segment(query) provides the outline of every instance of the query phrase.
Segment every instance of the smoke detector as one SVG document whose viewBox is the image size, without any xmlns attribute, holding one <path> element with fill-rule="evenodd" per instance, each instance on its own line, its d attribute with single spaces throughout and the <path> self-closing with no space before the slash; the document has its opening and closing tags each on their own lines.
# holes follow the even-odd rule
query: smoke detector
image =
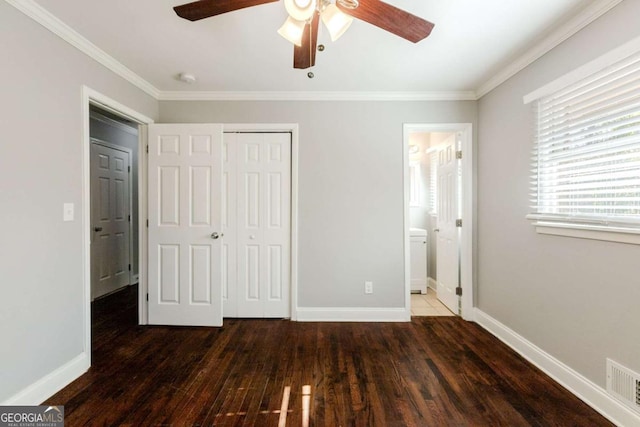
<svg viewBox="0 0 640 427">
<path fill-rule="evenodd" d="M 196 78 L 193 74 L 187 73 L 180 73 L 177 77 L 179 81 L 189 84 L 191 84 L 195 83 L 197 79 Z"/>
</svg>

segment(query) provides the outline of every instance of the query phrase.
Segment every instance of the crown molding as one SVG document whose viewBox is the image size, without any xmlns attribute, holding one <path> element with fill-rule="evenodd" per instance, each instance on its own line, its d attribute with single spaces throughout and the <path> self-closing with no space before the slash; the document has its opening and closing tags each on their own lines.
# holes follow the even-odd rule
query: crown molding
<svg viewBox="0 0 640 427">
<path fill-rule="evenodd" d="M 64 40 L 104 66 L 154 98 L 158 98 L 160 91 L 147 81 L 118 61 L 85 38 L 66 24 L 38 4 L 33 0 L 4 0 L 8 3 Z"/>
<path fill-rule="evenodd" d="M 554 31 L 522 55 L 505 67 L 504 67 L 476 90 L 477 99 L 479 99 L 534 62 L 607 12 L 619 4 L 623 0 L 597 0 Z"/>
<path fill-rule="evenodd" d="M 5 0 L 5 1 L 73 46 L 157 100 L 164 101 L 321 101 L 464 101 L 477 99 L 475 92 L 471 91 L 431 92 L 346 92 L 272 91 L 268 92 L 246 91 L 161 91 L 84 37 L 33 0 Z"/>
<path fill-rule="evenodd" d="M 430 92 L 403 92 L 389 91 L 367 92 L 333 91 L 270 91 L 266 92 L 248 91 L 244 92 L 228 91 L 162 91 L 157 98 L 161 101 L 470 101 L 478 100 L 474 91 Z"/>
<path fill-rule="evenodd" d="M 157 100 L 164 101 L 476 101 L 497 87 L 620 3 L 623 0 L 597 0 L 511 63 L 473 91 L 398 92 L 394 91 L 362 92 L 336 91 L 321 92 L 305 91 L 273 91 L 269 92 L 245 91 L 162 91 L 85 38 L 33 0 L 4 0 L 73 46 Z"/>
</svg>

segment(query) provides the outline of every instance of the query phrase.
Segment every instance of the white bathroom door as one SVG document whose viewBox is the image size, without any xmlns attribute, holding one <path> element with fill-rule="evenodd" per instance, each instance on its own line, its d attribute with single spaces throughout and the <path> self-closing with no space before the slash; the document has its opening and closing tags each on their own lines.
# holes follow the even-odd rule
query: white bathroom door
<svg viewBox="0 0 640 427">
<path fill-rule="evenodd" d="M 290 317 L 291 168 L 291 133 L 230 133 L 224 135 L 225 201 L 224 217 L 225 243 L 224 249 L 225 269 L 223 288 L 225 317 L 279 318 Z"/>
<path fill-rule="evenodd" d="M 455 221 L 459 218 L 459 189 L 460 175 L 459 162 L 456 156 L 456 137 L 453 135 L 444 142 L 444 147 L 439 151 L 437 173 L 438 177 L 437 210 L 437 229 L 439 230 L 436 234 L 437 241 L 436 245 L 437 259 L 437 298 L 455 314 L 459 314 L 459 297 L 456 293 L 456 289 L 459 285 L 459 229 Z"/>
<path fill-rule="evenodd" d="M 92 141 L 90 162 L 91 188 L 91 292 L 92 300 L 130 284 L 130 198 L 129 194 L 130 160 L 129 153 Z"/>
<path fill-rule="evenodd" d="M 222 125 L 210 124 L 156 124 L 149 126 L 148 151 L 148 209 L 149 213 L 148 246 L 149 324 L 208 326 L 222 326 Z"/>
</svg>

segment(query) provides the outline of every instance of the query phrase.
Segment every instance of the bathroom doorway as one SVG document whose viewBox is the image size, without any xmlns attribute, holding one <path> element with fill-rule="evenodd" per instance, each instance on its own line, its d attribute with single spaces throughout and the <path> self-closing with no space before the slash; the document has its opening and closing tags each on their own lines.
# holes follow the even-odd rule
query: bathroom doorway
<svg viewBox="0 0 640 427">
<path fill-rule="evenodd" d="M 405 125 L 404 133 L 405 151 L 405 265 L 406 272 L 407 304 L 414 316 L 426 316 L 459 315 L 467 319 L 471 316 L 472 298 L 471 272 L 472 224 L 472 161 L 471 124 L 424 124 L 420 125 Z"/>
</svg>

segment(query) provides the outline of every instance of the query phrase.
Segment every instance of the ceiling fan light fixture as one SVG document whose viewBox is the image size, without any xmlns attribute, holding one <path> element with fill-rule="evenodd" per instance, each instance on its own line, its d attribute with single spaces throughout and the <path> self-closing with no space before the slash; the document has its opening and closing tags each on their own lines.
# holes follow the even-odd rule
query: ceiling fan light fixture
<svg viewBox="0 0 640 427">
<path fill-rule="evenodd" d="M 305 26 L 305 22 L 294 19 L 292 17 L 288 17 L 284 24 L 276 31 L 284 38 L 297 46 L 302 46 L 302 37 L 304 30 Z"/>
<path fill-rule="evenodd" d="M 340 11 L 335 4 L 329 4 L 323 11 L 321 17 L 330 34 L 331 40 L 335 42 L 337 40 L 345 33 L 353 21 L 352 17 Z"/>
<path fill-rule="evenodd" d="M 316 10 L 317 0 L 285 0 L 284 3 L 287 11 L 291 18 L 300 21 L 305 21 L 311 18 Z"/>
</svg>

